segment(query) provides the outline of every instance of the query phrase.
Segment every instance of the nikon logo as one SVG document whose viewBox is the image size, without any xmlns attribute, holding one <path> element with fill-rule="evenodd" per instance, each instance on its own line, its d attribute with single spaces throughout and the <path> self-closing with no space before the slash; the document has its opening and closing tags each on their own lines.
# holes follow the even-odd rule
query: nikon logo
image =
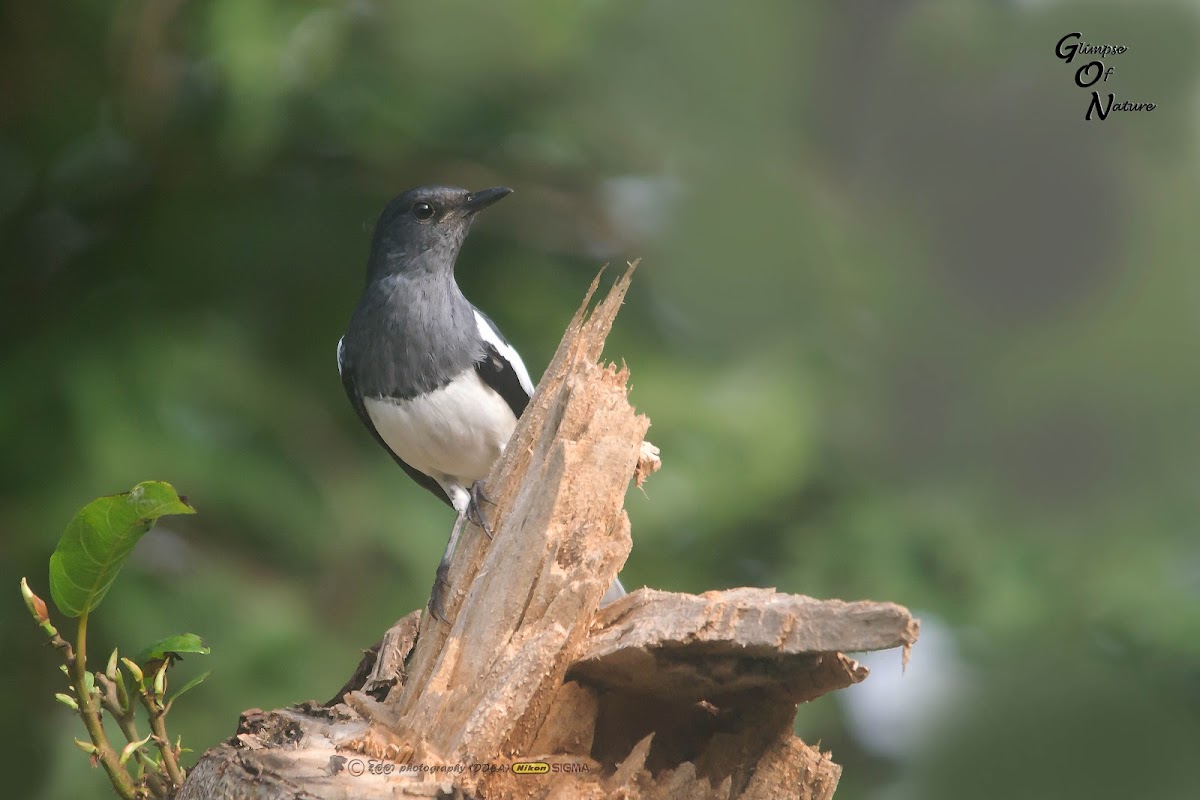
<svg viewBox="0 0 1200 800">
<path fill-rule="evenodd" d="M 512 764 L 512 771 L 516 774 L 547 774 L 550 770 L 550 765 L 546 762 L 517 762 Z"/>
</svg>

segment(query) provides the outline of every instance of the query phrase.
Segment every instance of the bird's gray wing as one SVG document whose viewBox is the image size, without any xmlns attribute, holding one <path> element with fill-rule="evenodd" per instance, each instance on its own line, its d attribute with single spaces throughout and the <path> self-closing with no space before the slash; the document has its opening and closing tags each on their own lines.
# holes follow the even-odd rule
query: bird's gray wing
<svg viewBox="0 0 1200 800">
<path fill-rule="evenodd" d="M 344 348 L 340 339 L 337 350 L 337 363 L 345 392 L 353 408 L 374 439 L 415 482 L 435 495 L 449 506 L 454 507 L 446 492 L 436 480 L 409 465 L 396 455 L 386 443 L 372 422 L 353 380 L 353 370 L 344 362 Z"/>
<path fill-rule="evenodd" d="M 501 396 L 517 418 L 521 416 L 528 404 L 534 390 L 529 374 L 519 355 L 503 336 L 493 321 L 477 309 L 473 309 L 484 348 L 484 357 L 475 363 L 475 370 L 483 382 Z"/>
</svg>

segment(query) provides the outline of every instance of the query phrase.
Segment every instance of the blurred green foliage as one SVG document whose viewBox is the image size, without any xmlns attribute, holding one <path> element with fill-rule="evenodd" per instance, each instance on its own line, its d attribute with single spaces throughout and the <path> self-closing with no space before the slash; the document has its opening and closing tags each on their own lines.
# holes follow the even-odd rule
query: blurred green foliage
<svg viewBox="0 0 1200 800">
<path fill-rule="evenodd" d="M 60 529 L 84 501 L 151 476 L 174 482 L 202 513 L 160 525 L 139 544 L 93 633 L 97 653 L 179 630 L 204 631 L 215 674 L 171 714 L 184 740 L 200 747 L 232 734 L 238 712 L 331 695 L 381 629 L 425 599 L 451 519 L 372 445 L 340 392 L 333 349 L 360 289 L 373 217 L 393 193 L 424 182 L 513 186 L 518 193 L 482 217 L 460 260 L 459 281 L 540 372 L 599 262 L 645 259 L 607 352 L 631 365 L 634 403 L 651 417 L 665 467 L 629 499 L 635 543 L 625 582 L 687 591 L 754 583 L 813 595 L 897 600 L 950 625 L 973 690 L 919 756 L 895 760 L 866 751 L 833 697 L 802 709 L 798 728 L 848 766 L 838 798 L 1006 796 L 1124 798 L 1128 786 L 1095 778 L 1109 750 L 1135 743 L 1148 797 L 1176 797 L 1190 784 L 1181 743 L 1200 741 L 1200 416 L 1197 412 L 1200 273 L 1197 17 L 1194 4 L 855 2 L 828 4 L 594 0 L 565 4 L 126 0 L 122 2 L 6 3 L 0 11 L 0 437 L 0 587 L 41 576 Z M 67 736 L 74 720 L 53 699 L 55 672 L 14 590 L 0 618 L 4 774 L 12 797 L 60 798 L 101 791 Z M 1053 44 L 1069 31 L 1131 49 L 1110 61 L 1117 98 L 1156 101 L 1158 110 L 1084 123 L 1087 98 Z"/>
</svg>

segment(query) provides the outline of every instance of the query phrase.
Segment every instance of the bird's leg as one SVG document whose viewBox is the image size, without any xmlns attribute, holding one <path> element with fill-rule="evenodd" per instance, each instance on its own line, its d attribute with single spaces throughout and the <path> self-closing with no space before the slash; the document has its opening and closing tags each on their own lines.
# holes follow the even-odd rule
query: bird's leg
<svg viewBox="0 0 1200 800">
<path fill-rule="evenodd" d="M 466 513 L 459 513 L 457 517 L 445 550 L 437 568 L 435 579 L 429 602 L 429 610 L 434 617 L 444 622 L 449 623 L 445 613 L 445 597 L 448 586 L 448 572 L 459 536 L 466 520 Z"/>
<path fill-rule="evenodd" d="M 492 506 L 497 505 L 484 493 L 484 483 L 481 479 L 472 484 L 470 491 L 470 499 L 465 514 L 468 520 L 482 529 L 489 540 L 494 539 L 494 533 L 482 514 L 481 505 L 485 503 Z"/>
</svg>

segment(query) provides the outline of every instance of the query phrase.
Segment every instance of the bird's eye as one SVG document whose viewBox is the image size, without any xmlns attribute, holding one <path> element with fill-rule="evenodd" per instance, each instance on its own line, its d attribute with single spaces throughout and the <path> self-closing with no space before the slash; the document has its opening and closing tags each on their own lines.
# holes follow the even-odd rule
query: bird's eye
<svg viewBox="0 0 1200 800">
<path fill-rule="evenodd" d="M 434 213 L 434 209 L 429 203 L 419 202 L 413 206 L 412 213 L 418 220 L 425 221 L 433 217 Z"/>
</svg>

